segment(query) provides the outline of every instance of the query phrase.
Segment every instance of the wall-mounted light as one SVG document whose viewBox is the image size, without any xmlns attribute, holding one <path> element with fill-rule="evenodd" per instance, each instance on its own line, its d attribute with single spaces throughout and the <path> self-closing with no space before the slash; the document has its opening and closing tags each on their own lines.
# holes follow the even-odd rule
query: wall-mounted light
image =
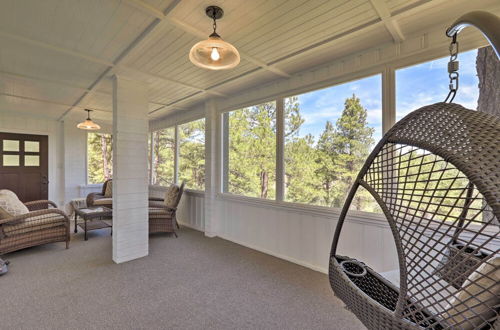
<svg viewBox="0 0 500 330">
<path fill-rule="evenodd" d="M 220 7 L 214 6 L 208 6 L 205 11 L 207 16 L 213 19 L 213 32 L 208 39 L 197 43 L 192 47 L 189 54 L 189 58 L 192 63 L 199 67 L 212 70 L 217 70 L 230 69 L 236 67 L 240 61 L 240 56 L 238 51 L 234 46 L 229 43 L 224 41 L 216 32 L 216 20 L 222 18 L 224 12 Z"/>
<path fill-rule="evenodd" d="M 77 125 L 77 128 L 85 130 L 98 130 L 102 128 L 97 124 L 92 121 L 90 117 L 90 112 L 93 110 L 85 109 L 88 113 L 87 119 Z"/>
</svg>

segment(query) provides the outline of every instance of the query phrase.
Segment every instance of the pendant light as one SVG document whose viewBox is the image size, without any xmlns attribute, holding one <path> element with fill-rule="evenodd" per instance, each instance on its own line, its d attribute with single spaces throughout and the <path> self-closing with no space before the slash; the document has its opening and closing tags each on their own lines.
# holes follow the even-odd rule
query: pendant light
<svg viewBox="0 0 500 330">
<path fill-rule="evenodd" d="M 224 12 L 219 6 L 210 6 L 206 8 L 206 15 L 213 20 L 213 32 L 208 39 L 197 43 L 192 47 L 189 54 L 189 58 L 192 63 L 199 67 L 212 70 L 221 70 L 234 68 L 240 63 L 240 57 L 239 53 L 235 47 L 229 43 L 222 40 L 220 36 L 216 32 L 216 20 L 222 18 Z"/>
<path fill-rule="evenodd" d="M 88 113 L 87 119 L 83 122 L 79 123 L 77 126 L 77 128 L 85 130 L 98 130 L 102 128 L 97 124 L 92 121 L 90 117 L 90 112 L 93 110 L 85 109 Z"/>
</svg>

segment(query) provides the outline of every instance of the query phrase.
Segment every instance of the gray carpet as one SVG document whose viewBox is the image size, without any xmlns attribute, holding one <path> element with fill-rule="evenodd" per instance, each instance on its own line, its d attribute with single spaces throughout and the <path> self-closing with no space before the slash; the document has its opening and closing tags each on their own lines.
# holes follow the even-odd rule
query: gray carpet
<svg viewBox="0 0 500 330">
<path fill-rule="evenodd" d="M 63 243 L 50 244 L 5 255 L 11 262 L 9 273 L 0 278 L 0 296 L 2 300 L 0 315 L 0 329 L 9 329 L 364 329 L 363 325 L 343 305 L 332 293 L 326 275 L 308 269 L 218 238 L 208 239 L 201 232 L 181 228 L 178 239 L 167 235 L 152 236 L 150 240 L 150 256 L 141 259 L 118 265 L 111 262 L 111 240 L 108 229 L 92 232 L 86 243 L 81 233 L 72 236 L 71 248 L 65 251 Z"/>
</svg>

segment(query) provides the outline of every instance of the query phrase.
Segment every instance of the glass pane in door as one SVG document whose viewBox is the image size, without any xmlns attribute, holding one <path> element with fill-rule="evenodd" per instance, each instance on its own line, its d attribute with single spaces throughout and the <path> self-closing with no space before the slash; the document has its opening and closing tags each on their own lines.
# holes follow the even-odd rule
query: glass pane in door
<svg viewBox="0 0 500 330">
<path fill-rule="evenodd" d="M 17 140 L 3 140 L 3 151 L 19 152 L 19 141 Z"/>
<path fill-rule="evenodd" d="M 39 152 L 39 141 L 25 141 L 24 144 L 25 152 Z"/>
</svg>

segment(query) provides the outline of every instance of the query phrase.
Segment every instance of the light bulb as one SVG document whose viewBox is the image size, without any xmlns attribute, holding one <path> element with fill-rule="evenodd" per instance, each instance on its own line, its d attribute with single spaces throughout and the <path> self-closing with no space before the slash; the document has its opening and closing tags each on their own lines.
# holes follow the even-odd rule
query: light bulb
<svg viewBox="0 0 500 330">
<path fill-rule="evenodd" d="M 220 59 L 220 55 L 216 47 L 213 47 L 211 53 L 211 59 L 214 61 L 216 61 Z"/>
</svg>

